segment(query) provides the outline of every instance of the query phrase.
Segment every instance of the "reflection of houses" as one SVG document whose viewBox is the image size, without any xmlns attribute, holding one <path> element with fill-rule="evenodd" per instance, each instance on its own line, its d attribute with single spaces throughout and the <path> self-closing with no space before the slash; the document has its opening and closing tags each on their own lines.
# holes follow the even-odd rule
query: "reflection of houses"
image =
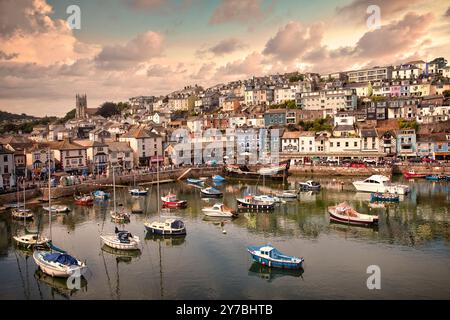
<svg viewBox="0 0 450 320">
<path fill-rule="evenodd" d="M 87 149 L 87 156 L 88 164 L 90 171 L 96 174 L 106 172 L 107 167 L 108 163 L 108 145 L 103 142 L 87 140 L 77 140 L 76 142 Z"/>
<path fill-rule="evenodd" d="M 6 190 L 15 185 L 14 168 L 14 152 L 8 149 L 4 144 L 0 144 L 0 187 Z"/>
<path fill-rule="evenodd" d="M 119 166 L 125 169 L 132 169 L 134 166 L 134 161 L 133 150 L 127 142 L 109 142 L 108 145 L 109 157 L 109 161 L 112 166 Z"/>
<path fill-rule="evenodd" d="M 35 143 L 28 149 L 26 151 L 27 166 L 34 176 L 39 176 L 43 173 L 47 172 L 49 157 L 50 159 L 50 167 L 53 172 L 55 169 L 55 165 L 54 150 L 50 151 L 50 156 L 49 153 L 49 149 L 48 144 L 44 143 Z"/>
<path fill-rule="evenodd" d="M 51 150 L 53 150 L 55 154 L 55 159 L 60 162 L 61 168 L 64 172 L 77 173 L 82 173 L 83 171 L 88 169 L 87 164 L 87 148 L 75 142 L 70 139 L 66 139 L 58 142 L 53 142 L 49 143 Z"/>
</svg>

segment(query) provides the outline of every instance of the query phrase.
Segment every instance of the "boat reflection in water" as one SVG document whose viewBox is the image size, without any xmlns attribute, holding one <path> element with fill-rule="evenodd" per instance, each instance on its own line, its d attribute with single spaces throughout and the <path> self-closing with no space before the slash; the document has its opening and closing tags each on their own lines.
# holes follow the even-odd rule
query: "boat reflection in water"
<svg viewBox="0 0 450 320">
<path fill-rule="evenodd" d="M 269 282 L 271 282 L 276 279 L 287 276 L 292 277 L 299 278 L 303 279 L 304 268 L 296 269 L 289 269 L 271 268 L 260 264 L 254 261 L 249 269 L 248 274 L 250 276 L 256 276 Z"/>
<path fill-rule="evenodd" d="M 56 293 L 67 299 L 72 296 L 78 292 L 87 292 L 87 281 L 85 277 L 81 276 L 78 281 L 77 279 L 52 277 L 44 273 L 39 269 L 33 274 L 35 278 L 38 282 L 43 283 L 51 288 L 52 292 L 52 297 Z"/>
<path fill-rule="evenodd" d="M 146 233 L 145 240 L 149 240 L 161 243 L 166 247 L 172 247 L 181 245 L 185 243 L 186 235 L 176 235 L 178 236 L 170 235 L 161 235 L 149 233 Z"/>
<path fill-rule="evenodd" d="M 134 250 L 121 250 L 112 248 L 104 244 L 101 248 L 102 251 L 107 253 L 116 257 L 116 260 L 118 260 L 118 262 L 123 262 L 127 263 L 132 262 L 133 258 L 137 258 L 141 256 L 141 251 L 140 249 Z"/>
</svg>

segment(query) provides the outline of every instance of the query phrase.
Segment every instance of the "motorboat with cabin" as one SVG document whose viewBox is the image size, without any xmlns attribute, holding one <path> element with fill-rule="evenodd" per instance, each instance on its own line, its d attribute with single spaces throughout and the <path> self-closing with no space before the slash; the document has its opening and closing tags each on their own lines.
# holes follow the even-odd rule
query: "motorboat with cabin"
<svg viewBox="0 0 450 320">
<path fill-rule="evenodd" d="M 94 200 L 93 196 L 89 195 L 82 195 L 80 196 L 74 196 L 74 203 L 77 205 L 88 206 L 93 204 Z"/>
<path fill-rule="evenodd" d="M 237 217 L 237 215 L 236 211 L 226 207 L 223 203 L 217 203 L 210 207 L 206 207 L 202 209 L 202 212 L 206 215 L 204 216 L 213 217 L 228 218 Z"/>
<path fill-rule="evenodd" d="M 255 262 L 259 263 L 265 266 L 277 268 L 288 269 L 298 269 L 302 268 L 304 260 L 302 257 L 300 258 L 283 254 L 271 245 L 259 246 L 261 247 L 254 246 L 250 246 L 246 249 L 250 254 Z"/>
<path fill-rule="evenodd" d="M 317 191 L 321 189 L 321 186 L 319 182 L 311 180 L 307 180 L 309 181 L 301 182 L 300 181 L 299 186 L 300 190 L 311 191 Z"/>
<path fill-rule="evenodd" d="M 219 198 L 223 196 L 223 193 L 219 190 L 213 187 L 208 187 L 200 190 L 203 197 L 210 197 Z"/>
<path fill-rule="evenodd" d="M 377 193 L 390 193 L 395 194 L 404 195 L 410 192 L 410 188 L 406 185 L 396 184 L 392 184 L 389 178 L 385 176 L 381 175 L 372 175 L 364 180 L 354 181 L 353 184 L 357 191 Z"/>
<path fill-rule="evenodd" d="M 161 199 L 163 206 L 163 207 L 168 208 L 186 208 L 187 206 L 187 201 L 185 200 L 179 200 L 175 194 L 170 193 L 165 196 L 162 196 Z"/>
<path fill-rule="evenodd" d="M 147 231 L 154 234 L 165 235 L 170 235 L 174 236 L 179 235 L 186 235 L 186 228 L 184 222 L 178 219 L 173 218 L 169 218 L 164 221 L 160 222 L 156 221 L 143 223 Z"/>
<path fill-rule="evenodd" d="M 242 198 L 238 198 L 236 199 L 237 203 L 239 209 L 245 209 L 256 210 L 267 211 L 271 211 L 275 209 L 275 203 L 273 202 L 267 202 L 259 201 L 254 198 L 254 196 L 249 195 Z"/>
</svg>

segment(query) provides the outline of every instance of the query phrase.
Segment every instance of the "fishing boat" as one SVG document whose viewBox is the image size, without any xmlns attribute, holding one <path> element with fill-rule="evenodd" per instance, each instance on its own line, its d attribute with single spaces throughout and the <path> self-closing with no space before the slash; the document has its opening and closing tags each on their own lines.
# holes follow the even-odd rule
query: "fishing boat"
<svg viewBox="0 0 450 320">
<path fill-rule="evenodd" d="M 148 189 L 140 188 L 132 188 L 134 189 L 130 189 L 129 192 L 132 196 L 146 196 L 148 193 Z"/>
<path fill-rule="evenodd" d="M 36 250 L 33 254 L 33 258 L 35 262 L 41 270 L 43 272 L 49 276 L 67 278 L 73 275 L 78 276 L 82 276 L 87 269 L 86 263 L 79 260 L 53 245 L 51 234 L 52 227 L 51 210 L 51 178 L 50 161 L 48 170 L 49 174 L 48 180 L 49 182 L 48 198 L 49 202 L 49 231 L 50 235 L 48 243 L 47 243 L 49 250 Z M 50 149 L 47 153 L 50 154 Z"/>
<path fill-rule="evenodd" d="M 139 248 L 140 240 L 138 236 L 134 236 L 129 232 L 124 230 L 120 230 L 120 232 L 116 226 L 114 234 L 108 234 L 100 235 L 101 240 L 103 244 L 110 247 L 114 249 L 123 250 L 138 250 Z"/>
<path fill-rule="evenodd" d="M 385 176 L 381 175 L 373 175 L 362 181 L 354 181 L 353 184 L 357 191 L 370 192 L 392 193 L 397 194 L 404 195 L 411 191 L 408 185 L 392 184 L 389 178 Z"/>
<path fill-rule="evenodd" d="M 299 184 L 300 190 L 313 191 L 320 190 L 321 188 L 321 187 L 320 183 L 312 180 L 307 180 L 309 181 L 301 182 Z"/>
<path fill-rule="evenodd" d="M 372 215 L 362 214 L 358 212 L 345 202 L 344 202 L 336 206 L 332 206 L 328 207 L 328 209 L 330 216 L 330 220 L 337 222 L 348 224 L 357 225 L 373 226 L 378 224 L 378 215 Z"/>
<path fill-rule="evenodd" d="M 450 181 L 450 175 L 446 175 L 445 178 L 446 181 Z"/>
<path fill-rule="evenodd" d="M 115 222 L 120 223 L 129 222 L 130 220 L 130 214 L 127 212 L 125 210 L 122 206 L 120 206 L 120 210 L 117 209 L 116 191 L 115 176 L 115 168 L 114 166 L 112 171 L 113 173 L 113 209 L 110 213 L 111 219 Z"/>
<path fill-rule="evenodd" d="M 154 234 L 167 235 L 185 235 L 186 233 L 186 228 L 184 222 L 178 219 L 170 218 L 169 218 L 162 222 L 148 222 L 144 223 L 144 225 L 147 231 Z"/>
<path fill-rule="evenodd" d="M 202 186 L 204 185 L 204 180 L 191 178 L 186 179 L 187 183 L 195 185 Z"/>
<path fill-rule="evenodd" d="M 275 206 L 273 202 L 272 203 L 259 201 L 254 199 L 254 197 L 249 195 L 250 196 L 245 196 L 244 198 L 240 198 L 236 199 L 237 203 L 239 209 L 249 209 L 253 210 L 270 211 L 275 209 Z"/>
<path fill-rule="evenodd" d="M 407 179 L 419 178 L 423 178 L 427 176 L 427 174 L 423 174 L 417 173 L 413 170 L 411 170 L 403 172 L 404 177 Z"/>
<path fill-rule="evenodd" d="M 185 200 L 179 200 L 175 194 L 170 193 L 165 196 L 162 196 L 161 199 L 163 206 L 163 207 L 168 208 L 186 208 L 187 206 L 187 201 Z"/>
<path fill-rule="evenodd" d="M 93 197 L 98 200 L 106 200 L 110 198 L 110 194 L 104 191 L 101 190 L 97 190 L 92 193 L 92 195 Z"/>
<path fill-rule="evenodd" d="M 222 182 L 226 180 L 225 178 L 219 175 L 214 175 L 213 177 L 212 175 L 212 180 L 215 182 Z"/>
<path fill-rule="evenodd" d="M 65 213 L 70 211 L 70 210 L 67 206 L 63 205 L 54 205 L 50 207 L 48 206 L 43 207 L 43 209 L 49 212 L 58 213 Z"/>
<path fill-rule="evenodd" d="M 253 246 L 249 246 L 247 249 L 251 256 L 254 261 L 263 265 L 270 267 L 286 269 L 301 269 L 304 261 L 302 257 L 300 258 L 283 254 L 271 245 L 259 246 L 261 247 Z"/>
<path fill-rule="evenodd" d="M 387 193 L 371 193 L 371 202 L 399 202 L 400 198 L 399 195 Z"/>
<path fill-rule="evenodd" d="M 236 211 L 226 207 L 223 203 L 217 203 L 210 207 L 206 207 L 202 209 L 202 212 L 206 215 L 204 216 L 213 217 L 219 217 L 223 218 L 224 217 L 228 218 L 237 217 L 237 215 Z"/>
<path fill-rule="evenodd" d="M 200 190 L 203 197 L 222 197 L 223 195 L 223 193 L 219 190 L 213 187 L 208 187 Z"/>
<path fill-rule="evenodd" d="M 43 236 L 41 236 L 37 234 L 24 234 L 26 235 L 13 236 L 13 238 L 19 246 L 22 246 L 28 249 L 30 249 L 36 246 L 44 246 L 49 243 L 49 239 Z"/>
<path fill-rule="evenodd" d="M 74 196 L 74 203 L 77 205 L 88 206 L 93 204 L 94 200 L 94 198 L 90 195 L 82 195 L 80 196 Z"/>
</svg>

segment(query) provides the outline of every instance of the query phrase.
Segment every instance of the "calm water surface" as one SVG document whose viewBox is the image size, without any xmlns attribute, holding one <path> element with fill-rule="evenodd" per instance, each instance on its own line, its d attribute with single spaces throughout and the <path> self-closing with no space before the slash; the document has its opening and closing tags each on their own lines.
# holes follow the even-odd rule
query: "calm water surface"
<svg viewBox="0 0 450 320">
<path fill-rule="evenodd" d="M 138 199 L 130 197 L 125 189 L 118 189 L 118 200 L 130 209 L 134 206 L 144 209 L 145 214 L 134 214 L 126 229 L 142 238 L 141 254 L 128 255 L 101 248 L 99 232 L 113 232 L 115 225 L 108 219 L 112 201 L 98 202 L 91 208 L 73 206 L 71 198 L 57 201 L 70 205 L 73 210 L 68 214 L 60 214 L 52 218 L 53 242 L 87 263 L 89 268 L 81 290 L 69 290 L 64 281 L 47 277 L 38 271 L 30 253 L 15 248 L 12 235 L 23 232 L 23 221 L 11 221 L 8 213 L 0 214 L 0 299 L 334 299 L 338 298 L 349 299 L 450 299 L 450 182 L 409 181 L 412 191 L 400 204 L 390 206 L 387 210 L 368 208 L 369 194 L 355 192 L 348 179 L 319 179 L 325 188 L 319 193 L 301 193 L 299 201 L 293 201 L 279 207 L 272 213 L 242 213 L 238 219 L 221 224 L 219 220 L 205 221 L 201 211 L 202 207 L 212 205 L 216 200 L 202 201 L 199 189 L 181 183 L 161 185 L 161 193 L 178 192 L 179 198 L 189 200 L 188 209 L 162 212 L 163 216 L 177 216 L 185 221 L 188 233 L 185 238 L 164 238 L 147 237 L 143 224 L 147 219 L 158 219 L 156 188 L 152 187 L 150 196 Z M 305 257 L 304 272 L 272 270 L 253 264 L 245 247 L 249 245 L 260 245 L 270 243 L 285 253 Z M 380 215 L 380 227 L 376 229 L 330 224 L 326 207 L 346 200 L 362 213 L 375 212 Z M 225 192 L 224 203 L 235 208 L 235 196 L 247 193 L 266 193 L 281 186 L 229 182 L 217 187 Z M 366 285 L 368 265 L 378 265 L 381 269 L 381 290 L 368 290 Z M 48 214 L 35 205 L 36 219 L 27 226 L 35 230 L 40 219 L 44 234 L 48 234 Z M 290 178 L 290 184 L 302 178 Z"/>
</svg>

